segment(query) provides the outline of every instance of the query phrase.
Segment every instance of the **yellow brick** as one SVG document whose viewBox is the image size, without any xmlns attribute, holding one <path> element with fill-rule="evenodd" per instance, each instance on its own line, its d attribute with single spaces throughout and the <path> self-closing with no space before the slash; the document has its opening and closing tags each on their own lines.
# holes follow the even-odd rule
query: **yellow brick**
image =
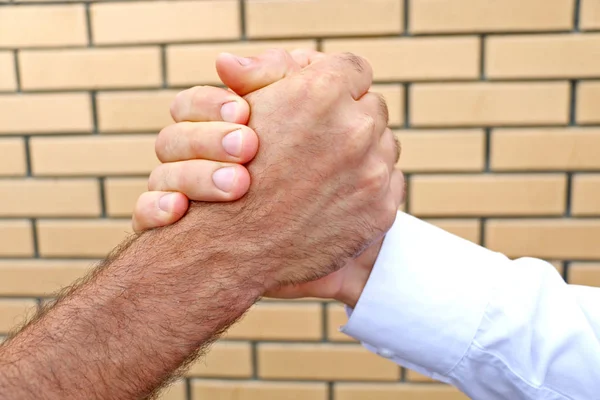
<svg viewBox="0 0 600 400">
<path fill-rule="evenodd" d="M 573 263 L 569 266 L 568 279 L 570 284 L 587 286 L 600 287 L 600 264 L 596 263 L 592 264 L 584 263 Z"/>
<path fill-rule="evenodd" d="M 40 254 L 44 257 L 104 257 L 118 244 L 132 232 L 130 220 L 39 220 L 38 225 L 38 241 Z"/>
<path fill-rule="evenodd" d="M 193 377 L 222 377 L 247 378 L 252 375 L 252 355 L 251 348 L 249 343 L 224 342 L 218 342 L 211 347 L 207 355 L 194 362 L 190 368 L 186 373 L 186 376 Z"/>
<path fill-rule="evenodd" d="M 324 51 L 329 52 L 344 52 L 348 51 L 365 57 L 372 64 L 375 80 L 427 80 L 478 79 L 480 71 L 480 48 L 479 39 L 475 37 L 460 37 L 430 38 L 389 38 L 367 39 L 332 40 L 324 42 Z"/>
<path fill-rule="evenodd" d="M 417 216 L 475 216 L 560 215 L 564 212 L 566 195 L 566 176 L 562 174 L 542 175 L 446 175 L 412 176 L 410 181 L 409 202 L 412 213 Z"/>
<path fill-rule="evenodd" d="M 85 17 L 85 10 L 82 4 L 77 5 L 55 5 L 8 7 L 0 7 L 0 47 L 23 47 L 34 46 L 39 47 L 54 46 L 87 45 L 87 31 Z"/>
<path fill-rule="evenodd" d="M 327 304 L 327 316 L 328 326 L 327 324 L 328 339 L 329 341 L 344 342 L 356 342 L 356 340 L 349 336 L 339 331 L 339 328 L 345 325 L 348 320 L 347 315 L 345 309 L 343 305 L 338 303 Z"/>
<path fill-rule="evenodd" d="M 324 400 L 328 399 L 328 390 L 325 383 L 288 383 L 253 381 L 226 381 L 196 380 L 192 382 L 192 400 L 203 400 L 207 399 L 222 400 L 280 400 L 284 399 L 303 400 Z"/>
<path fill-rule="evenodd" d="M 12 300 L 0 299 L 0 333 L 7 333 L 12 330 L 20 327 L 30 318 L 34 315 L 37 308 L 37 304 L 35 300 Z"/>
<path fill-rule="evenodd" d="M 270 49 L 278 48 L 290 51 L 299 48 L 316 49 L 316 41 L 276 41 L 248 42 L 169 46 L 167 50 L 167 78 L 169 85 L 181 86 L 186 85 L 211 84 L 218 85 L 222 84 L 216 72 L 215 65 L 216 57 L 222 52 L 228 52 L 239 56 L 250 57 L 258 55 Z"/>
<path fill-rule="evenodd" d="M 7 51 L 0 51 L 0 91 L 11 91 L 16 89 L 15 65 L 14 62 L 13 54 Z"/>
<path fill-rule="evenodd" d="M 580 21 L 580 25 L 581 29 L 587 30 L 592 29 L 596 29 L 600 27 L 600 0 L 581 0 Z"/>
<path fill-rule="evenodd" d="M 157 400 L 186 400 L 187 398 L 185 382 L 180 380 L 170 385 L 160 393 Z"/>
<path fill-rule="evenodd" d="M 18 180 L 12 179 L 0 180 L 0 216 L 45 217 L 68 216 L 98 216 L 100 212 L 99 187 L 97 180 L 69 179 L 58 180 L 54 179 L 42 180 L 32 179 Z"/>
<path fill-rule="evenodd" d="M 396 400 L 400 399 L 405 400 L 468 400 L 469 398 L 456 389 L 447 385 L 428 385 L 394 384 L 356 384 L 352 383 L 342 384 L 337 383 L 334 388 L 335 400 Z"/>
<path fill-rule="evenodd" d="M 582 82 L 578 84 L 577 91 L 577 100 L 576 115 L 577 123 L 582 124 L 600 123 L 600 82 L 592 82 Z"/>
<path fill-rule="evenodd" d="M 7 133 L 46 133 L 89 132 L 92 128 L 91 102 L 88 94 L 78 93 L 67 93 L 63 94 L 43 94 L 11 95 L 0 95 L 0 134 Z"/>
<path fill-rule="evenodd" d="M 436 381 L 432 379 L 415 371 L 406 369 L 406 380 L 410 382 L 434 382 Z"/>
<path fill-rule="evenodd" d="M 403 29 L 402 22 L 403 1 L 395 0 L 354 0 L 350 2 L 343 0 L 324 0 L 316 1 L 294 0 L 248 0 L 246 5 L 247 36 L 254 38 L 344 35 L 368 35 L 401 33 Z"/>
<path fill-rule="evenodd" d="M 504 129 L 494 130 L 491 139 L 491 169 L 502 171 L 529 170 L 555 170 L 559 171 L 568 170 L 574 171 L 581 170 L 600 169 L 600 159 L 597 154 L 600 147 L 600 129 L 583 129 L 579 128 L 561 129 L 546 128 L 548 129 Z"/>
<path fill-rule="evenodd" d="M 416 84 L 411 89 L 410 120 L 416 126 L 441 126 L 514 125 L 554 124 L 567 124 L 569 117 L 569 84 L 561 82 L 541 82 L 537 83 L 483 83 L 461 84 Z"/>
<path fill-rule="evenodd" d="M 590 259 L 600 259 L 600 247 L 597 240 L 600 236 L 600 220 L 586 219 L 542 219 L 520 220 L 491 220 L 486 223 L 485 233 L 486 237 L 486 246 L 496 251 L 504 253 L 510 257 L 520 257 L 525 256 L 549 259 L 583 260 Z"/>
<path fill-rule="evenodd" d="M 389 121 L 389 126 L 396 126 L 404 124 L 404 87 L 396 84 L 376 84 L 372 86 L 370 91 L 380 94 L 384 97 L 388 107 Z"/>
<path fill-rule="evenodd" d="M 549 261 L 552 266 L 556 269 L 558 273 L 562 276 L 564 275 L 564 266 L 562 262 L 558 261 Z"/>
<path fill-rule="evenodd" d="M 389 360 L 377 356 L 369 352 L 360 345 L 346 344 L 335 345 L 327 344 L 260 344 L 258 351 L 259 376 L 263 379 L 300 379 L 323 380 L 344 380 L 389 381 L 398 380 L 400 371 L 398 366 Z"/>
<path fill-rule="evenodd" d="M 463 238 L 477 244 L 480 244 L 480 238 L 481 224 L 479 220 L 469 219 L 449 219 L 445 218 L 443 219 L 429 219 L 425 221 L 430 223 L 452 234 Z"/>
<path fill-rule="evenodd" d="M 174 91 L 138 91 L 134 92 L 108 92 L 98 94 L 97 100 L 99 129 L 103 132 L 138 131 L 158 131 L 168 125 L 173 123 L 170 113 L 170 106 L 178 92 Z"/>
<path fill-rule="evenodd" d="M 93 261 L 65 260 L 0 260 L 0 295 L 5 296 L 18 296 L 49 297 L 55 292 L 71 284 L 78 279 L 82 277 L 93 267 Z"/>
<path fill-rule="evenodd" d="M 482 171 L 485 164 L 485 136 L 482 130 L 401 130 L 395 132 L 400 140 L 402 147 L 402 154 L 397 166 L 405 172 L 470 171 Z"/>
<path fill-rule="evenodd" d="M 320 304 L 280 304 L 273 303 L 256 305 L 246 314 L 240 322 L 229 329 L 224 338 L 229 339 L 272 340 L 322 340 L 322 310 Z"/>
<path fill-rule="evenodd" d="M 581 78 L 597 76 L 600 68 L 600 59 L 594 56 L 596 50 L 600 45 L 600 34 L 555 34 L 553 35 L 497 36 L 488 37 L 486 45 L 486 74 L 490 79 L 533 78 Z"/>
<path fill-rule="evenodd" d="M 143 193 L 148 190 L 148 179 L 144 178 L 110 178 L 105 180 L 105 194 L 107 214 L 112 217 L 127 217 L 131 216 L 138 198 Z"/>
<path fill-rule="evenodd" d="M 97 44 L 136 43 L 157 43 L 179 41 L 210 40 L 219 39 L 235 39 L 240 36 L 239 13 L 239 2 L 235 0 L 208 0 L 204 1 L 164 1 L 117 3 L 96 3 L 91 5 L 91 21 L 93 41 Z"/>
<path fill-rule="evenodd" d="M 600 215 L 600 174 L 596 174 L 594 175 L 577 175 L 573 177 L 572 188 L 572 211 L 573 215 L 579 216 Z"/>
<path fill-rule="evenodd" d="M 26 175 L 26 163 L 25 144 L 22 138 L 10 138 L 8 139 L 0 139 L 0 154 L 3 154 L 0 158 L 0 175 L 13 176 Z"/>
<path fill-rule="evenodd" d="M 574 0 L 513 0 L 491 1 L 469 0 L 411 0 L 410 7 L 409 25 L 412 33 L 469 32 L 495 32 L 568 30 L 572 28 L 573 18 Z"/>
<path fill-rule="evenodd" d="M 9 257 L 14 257 L 33 256 L 33 236 L 31 224 L 29 221 L 19 220 L 0 220 L 0 256 Z"/>
<path fill-rule="evenodd" d="M 19 54 L 21 73 L 21 85 L 24 90 L 74 89 L 124 88 L 147 87 L 157 87 L 162 84 L 160 50 L 156 47 L 141 47 L 139 48 L 97 48 L 91 49 L 24 51 Z"/>
<path fill-rule="evenodd" d="M 47 137 L 31 139 L 32 174 L 43 176 L 52 175 L 114 175 L 147 174 L 159 164 L 154 151 L 154 145 L 157 135 L 136 135 L 102 136 L 95 135 L 91 136 L 51 138 Z"/>
</svg>

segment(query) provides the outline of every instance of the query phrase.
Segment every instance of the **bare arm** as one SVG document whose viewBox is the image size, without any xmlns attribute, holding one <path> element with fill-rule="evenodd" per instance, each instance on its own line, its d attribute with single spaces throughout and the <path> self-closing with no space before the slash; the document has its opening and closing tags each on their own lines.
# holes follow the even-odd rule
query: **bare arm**
<svg viewBox="0 0 600 400">
<path fill-rule="evenodd" d="M 251 260 L 256 256 L 246 245 L 231 246 L 228 239 L 214 236 L 220 230 L 214 213 L 210 213 L 210 204 L 201 209 L 194 209 L 190 217 L 171 227 L 147 232 L 124 246 L 106 261 L 82 283 L 74 287 L 51 308 L 0 348 L 0 399 L 38 399 L 42 393 L 45 399 L 135 399 L 148 397 L 179 367 L 195 355 L 245 312 L 262 293 L 260 270 Z M 197 232 L 210 233 L 211 239 Z M 197 249 L 190 253 L 190 245 Z"/>
<path fill-rule="evenodd" d="M 123 246 L 82 283 L 76 286 L 53 306 L 0 348 L 0 399 L 106 399 L 122 400 L 147 398 L 176 371 L 238 318 L 265 292 L 286 284 L 294 284 L 317 279 L 335 271 L 384 234 L 395 219 L 398 200 L 390 186 L 402 183 L 394 171 L 395 153 L 392 132 L 387 128 L 387 110 L 380 98 L 367 92 L 371 84 L 372 71 L 365 61 L 352 54 L 334 55 L 247 97 L 253 111 L 249 124 L 261 138 L 261 151 L 249 167 L 255 180 L 247 195 L 237 202 L 225 204 L 196 204 L 178 224 L 145 233 Z M 179 94 L 175 100 L 176 120 L 189 121 L 184 115 L 203 93 L 196 88 Z M 152 173 L 151 180 L 159 183 L 157 190 L 169 190 L 175 175 L 160 167 Z M 302 179 L 295 179 L 298 167 L 302 168 Z M 187 183 L 198 185 L 193 179 Z"/>
</svg>

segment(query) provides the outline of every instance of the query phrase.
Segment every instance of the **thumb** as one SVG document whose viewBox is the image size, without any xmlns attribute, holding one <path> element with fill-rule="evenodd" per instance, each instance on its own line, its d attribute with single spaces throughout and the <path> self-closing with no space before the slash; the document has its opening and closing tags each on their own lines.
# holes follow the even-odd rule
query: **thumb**
<svg viewBox="0 0 600 400">
<path fill-rule="evenodd" d="M 246 58 L 227 53 L 222 53 L 217 57 L 216 64 L 217 73 L 224 84 L 240 96 L 242 96 L 267 86 L 282 79 L 290 73 L 298 71 L 302 68 L 286 50 L 274 49 L 266 52 L 256 57 Z"/>
</svg>

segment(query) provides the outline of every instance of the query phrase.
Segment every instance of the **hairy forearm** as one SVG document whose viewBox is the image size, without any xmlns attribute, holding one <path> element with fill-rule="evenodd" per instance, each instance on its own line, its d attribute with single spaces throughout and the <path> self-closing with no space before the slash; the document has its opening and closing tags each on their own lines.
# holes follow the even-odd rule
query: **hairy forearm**
<svg viewBox="0 0 600 400">
<path fill-rule="evenodd" d="M 0 348 L 0 399 L 38 399 L 42 392 L 45 399 L 137 399 L 149 397 L 183 365 L 192 358 L 248 309 L 262 293 L 259 275 L 248 263 L 240 266 L 239 259 L 252 259 L 241 255 L 239 246 L 234 250 L 225 237 L 212 239 L 189 237 L 185 221 L 175 226 L 149 232 L 134 240 L 112 256 L 90 276 Z"/>
</svg>

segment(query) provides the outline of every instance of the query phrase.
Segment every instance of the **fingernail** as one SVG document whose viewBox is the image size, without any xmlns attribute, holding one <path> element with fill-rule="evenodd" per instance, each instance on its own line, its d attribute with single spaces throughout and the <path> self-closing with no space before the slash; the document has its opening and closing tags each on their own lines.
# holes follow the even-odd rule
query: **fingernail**
<svg viewBox="0 0 600 400">
<path fill-rule="evenodd" d="M 233 186 L 235 175 L 235 171 L 233 167 L 226 167 L 220 169 L 213 173 L 213 176 L 212 176 L 214 184 L 221 190 L 225 192 L 229 192 Z"/>
<path fill-rule="evenodd" d="M 232 101 L 227 103 L 223 104 L 220 111 L 222 119 L 226 122 L 230 122 L 234 123 L 236 121 L 237 111 L 238 107 L 236 101 Z"/>
<path fill-rule="evenodd" d="M 249 65 L 252 61 L 250 58 L 241 57 L 235 56 L 240 65 L 245 66 Z"/>
<path fill-rule="evenodd" d="M 222 145 L 226 152 L 233 156 L 238 157 L 240 156 L 242 149 L 242 129 L 237 130 L 232 132 L 226 135 L 222 140 Z"/>
<path fill-rule="evenodd" d="M 176 197 L 175 198 L 175 193 L 170 193 L 164 195 L 160 198 L 158 203 L 159 207 L 162 211 L 169 212 L 171 212 L 173 207 L 173 202 L 175 201 Z"/>
</svg>

